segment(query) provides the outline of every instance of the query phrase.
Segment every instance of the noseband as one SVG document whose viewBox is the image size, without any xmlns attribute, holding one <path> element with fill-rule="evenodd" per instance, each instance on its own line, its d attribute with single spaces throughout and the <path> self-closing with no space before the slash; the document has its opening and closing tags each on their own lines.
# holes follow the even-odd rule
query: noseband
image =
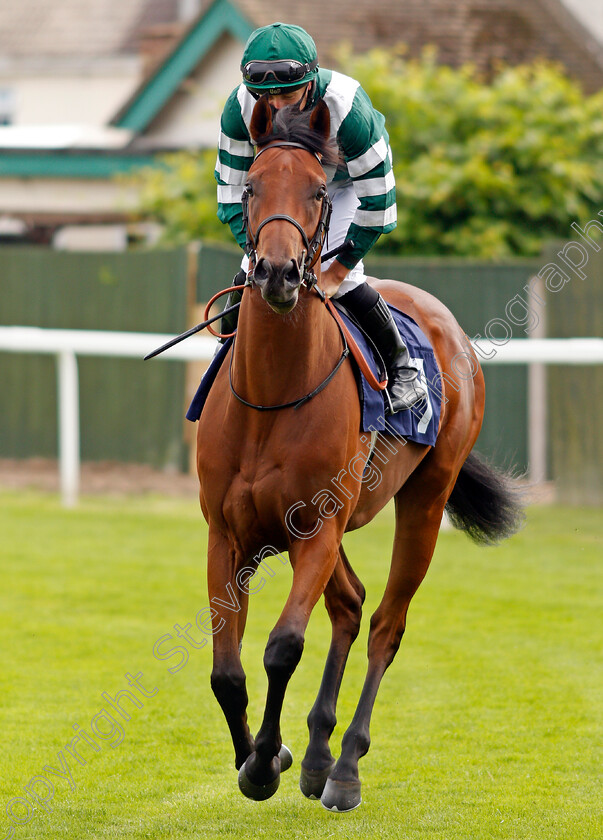
<svg viewBox="0 0 603 840">
<path fill-rule="evenodd" d="M 317 227 L 312 237 L 309 241 L 307 235 L 300 223 L 289 215 L 283 214 L 274 214 L 262 220 L 253 235 L 250 227 L 249 218 L 249 206 L 250 188 L 246 186 L 242 195 L 243 228 L 246 235 L 245 251 L 249 256 L 251 265 L 255 267 L 257 260 L 256 248 L 260 232 L 269 223 L 273 221 L 285 221 L 293 225 L 300 233 L 304 246 L 304 250 L 300 267 L 302 274 L 302 280 L 310 289 L 316 282 L 316 278 L 313 268 L 328 231 L 332 205 L 327 191 L 322 198 L 321 213 Z M 269 149 L 281 147 L 290 147 L 299 148 L 314 154 L 320 164 L 320 157 L 298 142 L 280 141 L 265 146 L 255 155 L 254 162 L 262 154 Z"/>
</svg>

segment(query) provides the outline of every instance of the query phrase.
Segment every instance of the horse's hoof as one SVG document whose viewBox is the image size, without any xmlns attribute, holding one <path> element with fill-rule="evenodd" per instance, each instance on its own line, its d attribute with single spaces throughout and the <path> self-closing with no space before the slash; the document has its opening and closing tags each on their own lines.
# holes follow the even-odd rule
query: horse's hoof
<svg viewBox="0 0 603 840">
<path fill-rule="evenodd" d="M 305 770 L 302 764 L 300 775 L 300 790 L 307 798 L 318 801 L 321 797 L 330 773 L 335 765 L 335 759 L 331 764 L 323 770 Z"/>
<path fill-rule="evenodd" d="M 238 776 L 238 782 L 240 790 L 247 798 L 257 801 L 261 801 L 271 798 L 276 792 L 280 783 L 280 772 L 277 773 L 276 777 L 265 785 L 258 785 L 251 781 L 247 776 L 246 767 L 248 759 L 240 768 Z"/>
<path fill-rule="evenodd" d="M 360 781 L 340 781 L 329 779 L 326 782 L 321 798 L 321 803 L 327 810 L 337 812 L 345 812 L 350 811 L 358 807 L 361 803 L 361 785 Z"/>
<path fill-rule="evenodd" d="M 291 752 L 288 747 L 283 744 L 279 752 L 278 756 L 280 760 L 280 768 L 281 772 L 286 772 L 292 766 L 293 762 L 293 757 Z"/>
</svg>

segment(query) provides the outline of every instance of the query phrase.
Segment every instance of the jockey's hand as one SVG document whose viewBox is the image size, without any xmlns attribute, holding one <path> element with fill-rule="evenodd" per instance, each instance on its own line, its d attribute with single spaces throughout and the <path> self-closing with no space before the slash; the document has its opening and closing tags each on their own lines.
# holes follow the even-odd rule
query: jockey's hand
<svg viewBox="0 0 603 840">
<path fill-rule="evenodd" d="M 332 297 L 338 290 L 341 284 L 350 270 L 335 259 L 329 268 L 322 272 L 318 285 L 328 297 Z"/>
</svg>

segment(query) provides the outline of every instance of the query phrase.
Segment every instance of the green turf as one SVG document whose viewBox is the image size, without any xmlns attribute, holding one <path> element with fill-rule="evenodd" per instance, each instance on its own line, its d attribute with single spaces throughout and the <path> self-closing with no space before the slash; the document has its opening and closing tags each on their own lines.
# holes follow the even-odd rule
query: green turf
<svg viewBox="0 0 603 840">
<path fill-rule="evenodd" d="M 238 792 L 227 728 L 209 687 L 210 648 L 192 652 L 186 666 L 173 675 L 166 670 L 177 661 L 158 661 L 152 653 L 154 643 L 177 623 L 186 624 L 207 601 L 205 578 L 205 528 L 195 501 L 144 499 L 85 499 L 76 511 L 63 511 L 51 495 L 0 494 L 1 616 L 0 722 L 1 728 L 0 840 L 11 834 L 5 804 L 17 821 L 14 838 L 95 838 L 292 838 L 363 837 L 457 840 L 480 838 L 594 840 L 602 836 L 599 764 L 601 692 L 600 510 L 532 509 L 523 532 L 497 549 L 479 549 L 458 533 L 443 533 L 430 570 L 411 607 L 408 630 L 399 654 L 384 680 L 373 719 L 371 752 L 360 762 L 364 804 L 349 815 L 334 815 L 302 797 L 298 787 L 299 763 L 306 745 L 306 717 L 318 686 L 330 634 L 323 607 L 317 607 L 308 630 L 304 657 L 290 684 L 283 715 L 283 734 L 296 759 L 275 797 L 264 803 L 247 802 Z M 334 751 L 353 712 L 364 675 L 367 621 L 383 590 L 391 546 L 392 515 L 389 509 L 366 529 L 345 539 L 350 559 L 367 587 L 364 629 L 353 650 L 342 690 Z M 289 569 L 277 566 L 277 573 L 253 599 L 244 648 L 252 730 L 258 727 L 266 688 L 261 653 L 291 581 Z M 77 724 L 89 733 L 92 718 L 108 705 L 101 695 L 127 688 L 123 674 L 143 672 L 142 685 L 158 691 L 124 721 L 122 743 L 105 741 L 99 754 L 82 745 L 83 767 L 65 749 Z M 39 807 L 26 812 L 24 786 L 41 774 L 56 786 L 51 814 Z M 59 766 L 61 750 L 72 771 L 73 783 L 44 769 Z"/>
</svg>

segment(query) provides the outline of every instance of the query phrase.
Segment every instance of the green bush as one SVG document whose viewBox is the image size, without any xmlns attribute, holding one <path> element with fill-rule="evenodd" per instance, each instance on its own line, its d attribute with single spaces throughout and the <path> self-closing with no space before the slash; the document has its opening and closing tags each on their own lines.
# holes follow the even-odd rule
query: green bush
<svg viewBox="0 0 603 840">
<path fill-rule="evenodd" d="M 376 245 L 382 253 L 406 255 L 459 255 L 493 259 L 540 254 L 546 240 L 569 237 L 571 221 L 585 222 L 603 207 L 603 92 L 589 97 L 556 66 L 543 62 L 511 68 L 503 67 L 487 85 L 471 66 L 455 69 L 437 64 L 434 50 L 426 49 L 419 60 L 406 60 L 401 50 L 376 49 L 355 57 L 348 48 L 340 49 L 339 64 L 362 83 L 377 109 L 384 113 L 392 147 L 398 197 L 398 228 Z M 213 169 L 215 149 L 200 155 L 184 154 L 170 156 L 165 169 L 143 172 L 138 181 L 141 187 L 141 212 L 164 223 L 166 241 L 177 242 L 199 237 L 231 240 L 230 232 L 217 221 Z"/>
<path fill-rule="evenodd" d="M 163 156 L 158 167 L 145 167 L 133 175 L 127 176 L 125 180 L 139 191 L 139 203 L 137 214 L 142 218 L 154 220 L 163 226 L 161 245 L 181 245 L 194 240 L 220 240 L 234 242 L 230 230 L 217 219 L 217 198 L 214 170 L 217 152 L 215 148 L 198 153 L 192 152 L 178 152 Z"/>
<path fill-rule="evenodd" d="M 350 74 L 361 81 L 376 107 L 385 114 L 392 148 L 397 188 L 398 228 L 380 241 L 381 250 L 398 254 L 442 254 L 497 258 L 515 255 L 538 255 L 545 241 L 569 236 L 571 222 L 590 219 L 603 205 L 603 93 L 588 98 L 558 67 L 542 62 L 500 70 L 488 85 L 482 82 L 473 67 L 456 69 L 436 64 L 434 51 L 426 50 L 420 60 L 407 61 L 397 51 L 377 49 L 357 58 L 342 50 L 340 60 Z"/>
</svg>

